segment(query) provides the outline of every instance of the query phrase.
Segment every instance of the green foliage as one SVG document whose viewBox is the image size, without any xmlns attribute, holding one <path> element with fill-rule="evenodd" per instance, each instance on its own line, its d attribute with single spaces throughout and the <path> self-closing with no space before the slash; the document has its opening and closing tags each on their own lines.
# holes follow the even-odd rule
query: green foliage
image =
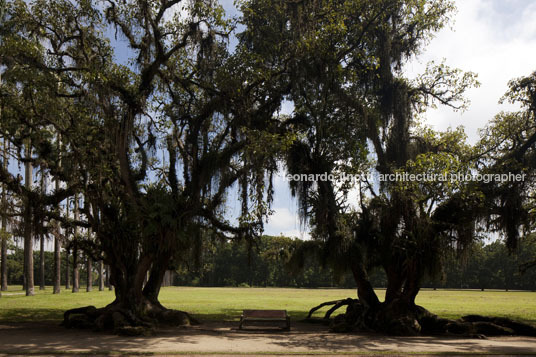
<svg viewBox="0 0 536 357">
<path fill-rule="evenodd" d="M 435 281 L 427 280 L 423 285 L 427 287 L 469 289 L 485 289 L 536 290 L 535 280 L 536 276 L 536 269 L 529 269 L 523 274 L 519 268 L 525 263 L 532 261 L 536 258 L 536 240 L 534 236 L 528 236 L 521 241 L 515 253 L 511 253 L 503 241 L 498 240 L 489 244 L 476 243 L 471 246 L 465 259 L 460 262 L 460 257 L 454 253 L 449 255 L 444 267 L 443 278 Z"/>
<path fill-rule="evenodd" d="M 207 286 L 239 286 L 243 285 L 254 286 L 289 287 L 304 287 L 337 286 L 337 281 L 333 277 L 329 269 L 321 267 L 312 259 L 307 259 L 300 270 L 293 273 L 288 265 L 291 254 L 299 241 L 284 237 L 262 236 L 253 247 L 249 247 L 243 242 L 215 242 L 203 248 L 200 266 L 183 266 L 178 271 L 176 283 L 180 285 Z"/>
<path fill-rule="evenodd" d="M 533 124 L 536 116 L 535 73 L 528 76 L 514 80 L 509 83 L 510 89 L 502 99 L 521 105 L 521 110 L 514 112 L 503 112 L 498 114 L 482 132 L 481 139 L 476 147 L 479 158 L 479 168 L 486 173 L 510 173 L 522 176 L 523 180 L 507 181 L 488 185 L 482 189 L 486 193 L 488 210 L 485 220 L 490 228 L 506 235 L 508 245 L 512 250 L 516 247 L 521 236 L 520 232 L 531 233 L 534 227 L 534 201 L 533 194 L 535 182 L 534 165 L 536 154 L 535 148 L 536 138 L 536 129 Z"/>
<path fill-rule="evenodd" d="M 14 246 L 10 248 L 10 254 L 8 254 L 7 264 L 8 278 L 8 285 L 23 285 L 23 249 Z M 53 285 L 54 277 L 54 252 L 45 251 L 45 286 Z M 87 271 L 85 262 L 87 257 L 83 256 L 79 256 L 78 261 L 79 266 L 80 282 L 81 286 L 87 284 Z M 40 255 L 39 251 L 34 251 L 34 278 L 39 279 L 40 275 L 39 271 L 40 261 Z M 65 252 L 62 252 L 61 257 L 61 262 L 62 262 L 60 279 L 62 284 L 65 285 L 66 267 L 65 263 L 66 261 Z M 98 273 L 93 270 L 93 283 L 94 285 L 98 284 Z M 69 257 L 69 267 L 73 267 L 73 257 L 71 253 Z"/>
</svg>

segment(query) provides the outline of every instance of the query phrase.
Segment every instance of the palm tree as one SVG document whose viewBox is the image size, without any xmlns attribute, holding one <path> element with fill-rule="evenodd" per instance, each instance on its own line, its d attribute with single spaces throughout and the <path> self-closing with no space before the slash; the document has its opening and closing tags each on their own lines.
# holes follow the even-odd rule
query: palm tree
<svg viewBox="0 0 536 357">
<path fill-rule="evenodd" d="M 24 274 L 25 278 L 24 280 L 25 284 L 26 296 L 34 296 L 34 273 L 33 250 L 32 223 L 32 211 L 31 204 L 27 198 L 25 203 L 24 226 Z M 26 147 L 25 179 L 25 185 L 27 190 L 30 191 L 32 187 L 32 182 L 33 170 L 31 160 L 30 162 L 32 152 L 30 139 L 28 139 Z"/>
<path fill-rule="evenodd" d="M 72 281 L 73 285 L 72 288 L 72 292 L 75 293 L 79 291 L 79 277 L 78 254 L 77 240 L 78 230 L 78 226 L 75 225 L 73 239 L 73 264 Z M 74 218 L 77 222 L 79 219 L 79 198 L 76 193 L 74 201 Z"/>
<path fill-rule="evenodd" d="M 39 272 L 39 276 L 40 282 L 39 290 L 45 290 L 45 238 L 46 236 L 42 229 L 39 236 L 40 242 L 40 251 Z M 41 189 L 42 193 L 46 193 L 46 187 L 45 174 L 43 170 L 41 172 Z M 40 224 L 44 224 L 42 221 Z"/>
<path fill-rule="evenodd" d="M 65 288 L 66 290 L 70 290 L 70 283 L 69 262 L 70 248 L 67 244 L 65 251 L 66 260 L 65 261 Z M 69 215 L 69 199 L 67 199 L 66 202 L 66 216 L 68 219 Z M 68 229 L 65 229 L 65 239 L 67 239 L 68 231 Z"/>
<path fill-rule="evenodd" d="M 99 287 L 99 291 L 103 291 L 104 289 L 104 264 L 103 260 L 100 260 L 99 262 L 99 266 L 98 270 L 99 276 L 98 281 Z"/>
<path fill-rule="evenodd" d="M 61 249 L 60 230 L 60 226 L 56 221 L 56 225 L 54 233 L 54 270 L 53 293 L 58 295 L 61 291 Z M 55 188 L 57 192 L 59 189 L 59 180 L 55 180 Z M 67 271 L 67 277 L 68 275 L 68 269 Z"/>
<path fill-rule="evenodd" d="M 2 214 L 1 221 L 2 232 L 1 239 L 1 252 L 0 254 L 1 264 L 0 271 L 1 269 L 0 278 L 0 291 L 7 291 L 8 286 L 7 285 L 7 218 L 5 214 Z M 7 170 L 8 164 L 8 159 L 9 141 L 4 136 L 3 145 L 3 166 L 5 170 Z M 7 198 L 6 187 L 5 184 L 2 190 L 1 203 L 2 210 L 6 210 L 7 202 Z"/>
<path fill-rule="evenodd" d="M 92 259 L 90 255 L 88 253 L 87 258 L 86 264 L 87 276 L 87 284 L 86 291 L 88 292 L 92 291 L 93 279 L 92 271 L 93 269 Z M 91 235 L 91 233 L 89 229 L 88 231 L 88 235 Z"/>
</svg>

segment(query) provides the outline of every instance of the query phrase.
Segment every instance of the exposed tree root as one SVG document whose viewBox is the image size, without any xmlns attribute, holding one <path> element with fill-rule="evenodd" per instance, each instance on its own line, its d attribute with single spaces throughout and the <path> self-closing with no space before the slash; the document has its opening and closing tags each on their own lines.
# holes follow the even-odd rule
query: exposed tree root
<svg viewBox="0 0 536 357">
<path fill-rule="evenodd" d="M 119 304 L 111 304 L 98 310 L 95 306 L 90 306 L 68 310 L 64 314 L 64 318 L 62 325 L 68 328 L 72 328 L 93 329 L 97 331 L 112 331 L 117 334 L 122 335 L 136 336 L 143 335 L 147 336 L 153 335 L 158 327 L 162 325 L 171 326 L 186 326 L 199 324 L 198 321 L 185 312 L 177 310 L 166 309 L 159 304 L 155 304 L 144 308 L 144 313 L 136 312 L 131 309 L 122 308 Z"/>
<path fill-rule="evenodd" d="M 357 302 L 357 299 L 347 298 L 347 299 L 325 302 L 315 307 L 310 310 L 307 317 L 306 316 L 306 320 L 313 322 L 316 320 L 312 318 L 312 314 L 316 311 L 325 306 L 334 305 L 334 306 L 329 309 L 325 314 L 323 318 L 325 320 L 329 320 L 333 312 L 342 307 L 342 306 L 346 306 L 352 303 Z"/>
<path fill-rule="evenodd" d="M 465 316 L 458 320 L 445 319 L 437 316 L 420 306 L 414 305 L 410 306 L 400 301 L 396 300 L 388 304 L 383 303 L 374 309 L 366 307 L 357 299 L 347 299 L 325 302 L 311 309 L 305 321 L 329 323 L 331 330 L 335 332 L 366 331 L 372 331 L 394 335 L 426 335 L 451 334 L 483 338 L 487 336 L 519 335 L 528 336 L 536 336 L 536 327 L 527 324 L 514 321 L 507 318 L 472 315 Z M 324 306 L 332 306 L 321 320 L 312 318 L 312 314 Z M 338 315 L 331 319 L 331 313 L 346 305 L 346 312 Z"/>
</svg>

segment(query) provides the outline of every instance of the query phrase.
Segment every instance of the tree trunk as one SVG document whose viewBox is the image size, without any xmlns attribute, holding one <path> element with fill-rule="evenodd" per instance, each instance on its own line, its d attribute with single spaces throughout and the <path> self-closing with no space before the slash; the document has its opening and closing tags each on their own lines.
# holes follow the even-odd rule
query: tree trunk
<svg viewBox="0 0 536 357">
<path fill-rule="evenodd" d="M 41 234 L 40 239 L 40 285 L 39 290 L 45 290 L 45 243 L 44 245 L 45 238 L 44 234 Z"/>
<path fill-rule="evenodd" d="M 74 293 L 79 292 L 79 274 L 78 253 L 77 240 L 78 232 L 78 228 L 75 224 L 73 240 L 73 270 L 72 285 L 73 283 L 72 292 Z M 77 222 L 79 219 L 79 206 L 78 195 L 75 195 L 74 202 L 74 218 Z"/>
<path fill-rule="evenodd" d="M 3 227 L 6 227 L 4 217 L 2 219 L 2 229 L 4 229 L 4 234 L 2 234 L 1 245 L 1 252 L 0 257 L 1 261 L 1 265 L 0 280 L 1 278 L 0 287 L 0 291 L 7 291 L 8 287 L 7 280 L 7 235 L 6 237 L 7 230 Z"/>
<path fill-rule="evenodd" d="M 114 289 L 113 284 L 111 280 L 111 270 L 109 265 L 106 265 L 106 285 L 111 292 Z"/>
<path fill-rule="evenodd" d="M 70 290 L 70 267 L 69 260 L 70 250 L 66 248 L 65 253 L 66 258 L 65 265 L 65 288 L 66 290 Z"/>
<path fill-rule="evenodd" d="M 79 276 L 78 251 L 76 242 L 75 240 L 73 247 L 73 258 L 72 279 L 72 292 L 75 293 L 79 292 Z"/>
<path fill-rule="evenodd" d="M 355 281 L 358 288 L 358 300 L 353 301 L 349 300 L 347 312 L 335 322 L 333 330 L 340 332 L 350 331 L 356 328 L 397 335 L 414 335 L 420 333 L 422 329 L 430 329 L 430 323 L 440 323 L 435 316 L 422 307 L 415 305 L 415 298 L 419 290 L 420 278 L 419 263 L 410 264 L 402 270 L 394 258 L 390 265 L 384 267 L 388 281 L 385 302 L 380 302 L 370 283 L 365 267 L 361 264 L 355 263 L 352 268 Z M 335 307 L 343 306 L 340 304 Z"/>
<path fill-rule="evenodd" d="M 105 268 L 105 286 L 109 288 L 110 288 L 110 282 L 109 280 L 110 276 L 109 265 L 106 265 Z"/>
<path fill-rule="evenodd" d="M 3 233 L 1 236 L 0 259 L 1 260 L 0 273 L 0 291 L 7 291 L 8 287 L 7 280 L 7 233 L 8 232 L 7 225 L 7 217 L 4 215 L 1 216 L 1 222 Z M 9 143 L 5 137 L 3 143 L 4 144 L 3 153 L 3 161 L 4 169 L 8 170 L 7 169 L 8 165 L 8 147 Z M 3 208 L 4 206 L 4 211 L 7 210 L 7 197 L 6 188 L 4 185 L 2 192 L 2 197 L 1 204 Z"/>
<path fill-rule="evenodd" d="M 88 253 L 87 258 L 87 265 L 86 267 L 87 275 L 86 279 L 87 283 L 86 292 L 90 292 L 92 291 L 93 283 L 93 262 L 91 257 Z M 88 229 L 88 240 L 90 240 L 92 234 L 91 229 Z"/>
<path fill-rule="evenodd" d="M 376 308 L 380 303 L 380 302 L 369 280 L 366 270 L 362 264 L 356 263 L 352 268 L 353 276 L 357 286 L 357 294 L 360 301 L 366 306 L 370 308 Z"/>
<path fill-rule="evenodd" d="M 103 291 L 104 289 L 104 264 L 103 260 L 100 260 L 99 262 L 98 277 L 99 291 Z"/>
<path fill-rule="evenodd" d="M 61 252 L 60 229 L 59 222 L 56 222 L 54 241 L 54 272 L 53 293 L 58 295 L 61 291 Z M 58 134 L 57 140 L 58 150 L 59 152 L 61 149 L 61 134 Z M 60 188 L 60 184 L 59 179 L 55 179 L 55 189 L 57 193 Z M 57 207 L 58 214 L 60 211 L 60 206 L 59 203 Z M 61 159 L 59 165 L 61 168 Z"/>
<path fill-rule="evenodd" d="M 416 297 L 420 290 L 420 284 L 422 275 L 420 269 L 420 265 L 418 261 L 415 261 L 407 267 L 407 275 L 402 296 L 404 300 L 408 306 L 415 306 L 415 301 Z"/>
<path fill-rule="evenodd" d="M 170 254 L 167 254 L 157 261 L 153 262 L 150 268 L 150 275 L 148 280 L 143 289 L 143 293 L 150 301 L 154 302 L 158 302 L 158 297 L 164 278 L 167 269 L 171 258 Z"/>
<path fill-rule="evenodd" d="M 401 297 L 401 291 L 403 283 L 403 279 L 401 275 L 401 268 L 394 264 L 384 267 L 385 273 L 386 271 L 387 282 L 385 299 L 385 303 L 389 303 Z"/>
<path fill-rule="evenodd" d="M 61 291 L 61 242 L 59 238 L 59 228 L 55 228 L 58 230 L 57 234 L 54 239 L 54 272 L 53 293 L 58 295 Z"/>
<path fill-rule="evenodd" d="M 34 273 L 33 250 L 32 223 L 32 209 L 31 204 L 27 198 L 25 203 L 24 226 L 24 259 L 25 281 L 26 296 L 34 296 Z M 25 164 L 25 185 L 27 190 L 31 190 L 33 175 L 32 165 L 28 160 Z M 31 159 L 31 146 L 28 142 L 26 150 L 26 159 Z"/>
<path fill-rule="evenodd" d="M 151 333 L 158 324 L 185 325 L 197 322 L 186 313 L 180 311 L 165 309 L 158 300 L 158 292 L 169 261 L 169 255 L 157 261 L 151 268 L 151 275 L 147 284 L 143 289 L 143 283 L 148 270 L 151 265 L 151 259 L 147 257 L 132 259 L 122 256 L 122 264 L 110 264 L 110 282 L 113 283 L 116 297 L 114 301 L 104 308 L 100 309 L 89 307 L 70 310 L 64 314 L 64 324 L 68 327 L 93 327 L 99 329 L 113 329 L 116 333 L 132 335 Z"/>
<path fill-rule="evenodd" d="M 92 266 L 92 261 L 91 257 L 88 256 L 87 259 L 87 286 L 86 291 L 88 292 L 92 291 L 93 281 L 93 276 L 92 271 L 93 267 Z"/>
<path fill-rule="evenodd" d="M 40 253 L 39 260 L 40 258 L 39 267 L 39 277 L 40 283 L 39 290 L 45 290 L 45 235 L 42 230 L 39 235 L 40 241 Z M 46 185 L 45 176 L 43 172 L 41 174 L 41 192 L 46 194 Z M 43 225 L 43 222 L 39 222 L 39 224 Z"/>
</svg>

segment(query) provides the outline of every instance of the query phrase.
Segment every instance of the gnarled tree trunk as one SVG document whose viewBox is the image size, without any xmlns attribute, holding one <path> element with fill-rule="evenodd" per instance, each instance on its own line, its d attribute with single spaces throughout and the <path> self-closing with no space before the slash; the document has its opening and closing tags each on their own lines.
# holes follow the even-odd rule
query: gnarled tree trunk
<svg viewBox="0 0 536 357">
<path fill-rule="evenodd" d="M 185 312 L 170 310 L 162 306 L 158 300 L 158 295 L 164 274 L 168 266 L 171 255 L 170 253 L 162 253 L 160 257 L 152 262 L 149 256 L 142 256 L 135 259 L 129 259 L 128 255 L 123 252 L 114 251 L 108 253 L 115 258 L 108 260 L 110 268 L 110 282 L 115 286 L 115 301 L 100 310 L 92 307 L 70 310 L 65 313 L 64 324 L 69 327 L 90 327 L 102 330 L 111 329 L 116 333 L 129 335 L 152 334 L 156 326 L 161 323 L 173 325 L 186 325 L 198 322 Z M 150 275 L 147 285 L 143 286 L 145 278 L 150 268 Z"/>
</svg>

